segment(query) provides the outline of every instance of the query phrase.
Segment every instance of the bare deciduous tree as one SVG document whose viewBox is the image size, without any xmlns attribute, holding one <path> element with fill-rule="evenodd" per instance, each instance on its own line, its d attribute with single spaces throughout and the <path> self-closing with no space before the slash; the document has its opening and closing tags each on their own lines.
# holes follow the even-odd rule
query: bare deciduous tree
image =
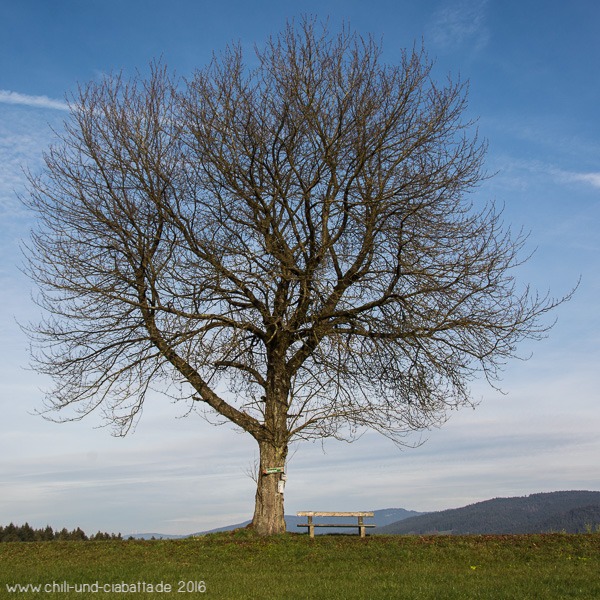
<svg viewBox="0 0 600 600">
<path fill-rule="evenodd" d="M 61 143 L 48 150 L 42 175 L 32 178 L 27 202 L 39 216 L 27 253 L 30 274 L 38 283 L 47 318 L 29 330 L 37 342 L 36 368 L 53 376 L 58 385 L 48 393 L 49 410 L 76 408 L 75 419 L 101 407 L 120 434 L 126 434 L 153 382 L 170 382 L 172 393 L 229 421 L 256 438 L 261 454 L 253 525 L 261 535 L 284 531 L 283 496 L 278 490 L 278 475 L 264 474 L 268 468 L 284 466 L 290 441 L 307 438 L 351 438 L 357 430 L 370 427 L 400 442 L 406 433 L 442 422 L 450 408 L 471 403 L 468 382 L 479 373 L 493 381 L 521 339 L 541 337 L 547 328 L 539 319 L 559 302 L 517 288 L 513 276 L 525 238 L 511 235 L 492 206 L 477 209 L 465 199 L 481 182 L 485 148 L 464 118 L 465 86 L 451 81 L 440 87 L 431 80 L 431 65 L 422 51 L 405 52 L 397 66 L 382 65 L 380 45 L 344 30 L 334 36 L 309 19 L 291 26 L 256 52 L 256 68 L 245 66 L 240 48 L 231 47 L 188 81 L 175 81 L 163 65 L 154 64 L 149 76 L 126 80 L 118 75 L 83 87 L 74 99 Z"/>
</svg>

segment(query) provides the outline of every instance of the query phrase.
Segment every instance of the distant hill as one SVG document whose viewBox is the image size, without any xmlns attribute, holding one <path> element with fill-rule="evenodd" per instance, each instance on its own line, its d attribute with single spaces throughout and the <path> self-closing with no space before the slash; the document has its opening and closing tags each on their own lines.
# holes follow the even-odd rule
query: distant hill
<svg viewBox="0 0 600 600">
<path fill-rule="evenodd" d="M 387 509 L 375 510 L 373 522 L 378 527 L 382 527 L 392 523 L 425 514 L 426 513 L 403 509 L 401 508 L 389 508 Z"/>
<path fill-rule="evenodd" d="M 600 528 L 600 491 L 560 491 L 548 493 L 538 493 L 523 497 L 497 498 L 477 503 L 460 508 L 428 513 L 412 517 L 372 530 L 372 534 L 422 534 L 437 533 L 460 534 L 517 534 L 554 532 L 583 533 L 591 529 Z"/>
<path fill-rule="evenodd" d="M 136 539 L 143 539 L 148 540 L 153 539 L 179 539 L 184 538 L 189 536 L 181 535 L 174 535 L 158 533 L 134 533 L 132 534 L 127 534 L 123 536 L 122 535 L 123 539 L 127 539 L 131 538 Z"/>
<path fill-rule="evenodd" d="M 543 529 L 547 531 L 566 531 L 572 533 L 600 532 L 600 505 L 591 505 L 572 509 L 568 511 L 554 515 L 545 521 L 542 525 Z"/>
</svg>

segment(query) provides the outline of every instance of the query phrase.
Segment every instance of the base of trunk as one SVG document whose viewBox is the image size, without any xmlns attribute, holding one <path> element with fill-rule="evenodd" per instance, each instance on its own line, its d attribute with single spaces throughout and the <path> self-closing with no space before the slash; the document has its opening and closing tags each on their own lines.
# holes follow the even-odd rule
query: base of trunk
<svg viewBox="0 0 600 600">
<path fill-rule="evenodd" d="M 282 473 L 278 472 L 269 473 L 269 469 L 281 468 L 285 466 L 285 461 L 287 454 L 287 447 L 278 448 L 266 443 L 259 443 L 260 453 L 260 459 L 255 506 L 255 510 L 251 527 L 260 535 L 272 535 L 285 533 L 286 527 L 284 516 L 284 495 L 281 491 L 280 483 L 282 479 Z"/>
</svg>

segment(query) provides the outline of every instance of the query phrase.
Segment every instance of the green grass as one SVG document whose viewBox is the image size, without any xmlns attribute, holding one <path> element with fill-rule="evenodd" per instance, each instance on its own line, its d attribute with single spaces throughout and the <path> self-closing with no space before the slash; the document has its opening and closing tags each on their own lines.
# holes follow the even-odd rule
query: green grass
<svg viewBox="0 0 600 600">
<path fill-rule="evenodd" d="M 207 597 L 228 599 L 364 599 L 368 598 L 413 599 L 529 599 L 600 598 L 600 535 L 454 536 L 423 537 L 409 536 L 374 536 L 361 539 L 356 536 L 319 536 L 313 541 L 305 535 L 291 534 L 270 538 L 258 538 L 246 530 L 235 533 L 217 534 L 191 540 L 105 542 L 0 543 L 0 598 L 140 598 Z M 137 584 L 144 585 L 171 584 L 171 593 L 72 592 L 68 593 L 8 593 L 6 584 L 47 584 L 66 582 L 72 586 L 86 584 Z M 204 582 L 207 591 L 177 592 L 183 582 L 183 590 L 203 589 L 199 582 Z"/>
</svg>

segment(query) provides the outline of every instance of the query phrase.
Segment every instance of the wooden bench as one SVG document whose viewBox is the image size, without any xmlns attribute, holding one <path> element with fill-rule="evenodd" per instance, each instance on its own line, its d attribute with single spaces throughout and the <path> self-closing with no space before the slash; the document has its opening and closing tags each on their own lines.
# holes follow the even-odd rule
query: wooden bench
<svg viewBox="0 0 600 600">
<path fill-rule="evenodd" d="M 310 538 L 314 538 L 314 527 L 335 527 L 358 528 L 360 536 L 364 538 L 366 534 L 366 528 L 375 527 L 375 524 L 364 524 L 364 517 L 374 517 L 374 512 L 334 512 L 312 511 L 297 512 L 297 516 L 304 516 L 308 518 L 308 522 L 299 524 L 296 527 L 308 527 Z M 313 517 L 357 517 L 357 523 L 348 524 L 334 523 L 317 523 L 313 522 Z"/>
</svg>

